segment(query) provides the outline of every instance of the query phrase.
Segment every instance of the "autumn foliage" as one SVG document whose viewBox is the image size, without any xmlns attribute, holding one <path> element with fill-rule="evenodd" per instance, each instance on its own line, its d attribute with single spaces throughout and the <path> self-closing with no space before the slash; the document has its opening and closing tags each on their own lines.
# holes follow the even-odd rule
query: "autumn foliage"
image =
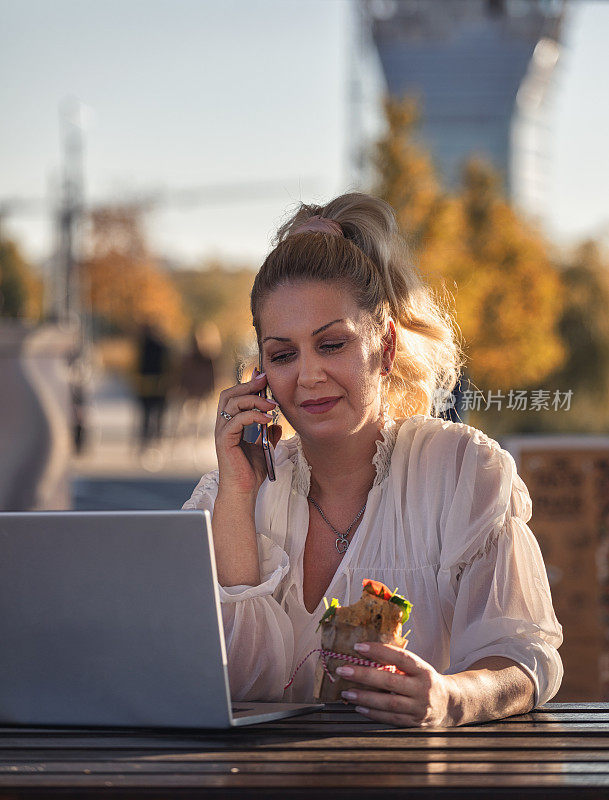
<svg viewBox="0 0 609 800">
<path fill-rule="evenodd" d="M 540 381 L 560 366 L 565 354 L 557 328 L 562 305 L 561 281 L 549 258 L 547 245 L 539 233 L 519 217 L 502 196 L 497 175 L 489 165 L 475 158 L 464 166 L 462 184 L 452 195 L 442 189 L 437 181 L 430 157 L 415 141 L 418 112 L 413 100 L 389 100 L 385 101 L 387 131 L 377 145 L 374 155 L 378 178 L 374 192 L 391 204 L 396 211 L 399 226 L 412 248 L 414 261 L 443 298 L 454 305 L 457 323 L 462 333 L 469 375 L 479 387 L 493 389 L 528 386 Z"/>
<path fill-rule="evenodd" d="M 188 329 L 188 320 L 183 308 L 181 296 L 170 278 L 160 267 L 146 246 L 140 213 L 134 208 L 111 207 L 94 211 L 90 221 L 90 235 L 88 239 L 88 255 L 82 266 L 83 288 L 90 302 L 93 313 L 103 318 L 121 332 L 132 333 L 145 322 L 154 324 L 167 336 L 174 339 L 184 336 Z"/>
<path fill-rule="evenodd" d="M 41 316 L 43 299 L 42 282 L 25 258 L 18 247 L 13 241 L 2 239 L 0 243 L 0 317 L 23 318 L 33 321 L 38 320 Z"/>
<path fill-rule="evenodd" d="M 548 378 L 547 385 L 573 391 L 573 411 L 568 422 L 569 430 L 596 432 L 609 430 L 609 407 L 606 400 L 609 393 L 609 299 L 609 260 L 599 244 L 593 241 L 585 241 L 572 252 L 561 252 L 560 264 L 564 298 L 563 308 L 559 323 L 559 329 L 567 350 L 567 357 L 559 369 Z"/>
<path fill-rule="evenodd" d="M 240 351 L 244 344 L 253 338 L 253 328 L 249 304 L 249 297 L 255 275 L 254 271 L 248 268 L 232 269 L 224 268 L 219 262 L 208 262 L 200 270 L 181 270 L 174 275 L 175 284 L 184 298 L 185 307 L 192 320 L 203 320 L 214 323 L 220 332 L 225 351 L 236 355 Z"/>
</svg>

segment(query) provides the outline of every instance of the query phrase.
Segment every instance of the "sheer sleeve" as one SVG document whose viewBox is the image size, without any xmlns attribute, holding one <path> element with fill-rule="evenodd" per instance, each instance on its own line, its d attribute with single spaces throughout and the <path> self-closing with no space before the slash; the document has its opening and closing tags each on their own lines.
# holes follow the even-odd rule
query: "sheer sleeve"
<svg viewBox="0 0 609 800">
<path fill-rule="evenodd" d="M 223 622 L 227 651 L 231 695 L 233 700 L 253 700 L 272 701 L 281 699 L 284 686 L 288 680 L 293 657 L 294 639 L 292 624 L 288 616 L 273 595 L 289 569 L 289 560 L 286 552 L 262 532 L 257 532 L 257 539 L 261 578 L 259 586 L 218 586 L 222 609 Z M 208 510 L 212 515 L 218 488 L 218 470 L 203 476 L 190 498 L 183 506 L 184 510 Z"/>
<path fill-rule="evenodd" d="M 531 516 L 531 502 L 527 488 L 517 473 L 512 457 L 480 432 L 469 429 L 468 439 L 461 448 L 462 457 L 454 495 L 443 532 L 443 542 L 438 582 L 444 617 L 451 633 L 449 674 L 463 671 L 482 658 L 492 655 L 506 657 L 519 664 L 531 677 L 535 687 L 535 706 L 552 699 L 560 687 L 563 669 L 557 649 L 562 642 L 562 629 L 555 616 L 545 568 L 539 546 L 527 524 Z"/>
</svg>

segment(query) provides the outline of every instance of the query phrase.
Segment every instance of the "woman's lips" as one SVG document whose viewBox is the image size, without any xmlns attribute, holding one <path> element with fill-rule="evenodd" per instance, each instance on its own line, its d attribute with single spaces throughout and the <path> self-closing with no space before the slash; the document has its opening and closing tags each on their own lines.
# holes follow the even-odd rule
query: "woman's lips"
<svg viewBox="0 0 609 800">
<path fill-rule="evenodd" d="M 337 397 L 320 403 L 309 404 L 307 405 L 303 405 L 302 408 L 306 411 L 313 414 L 319 414 L 324 413 L 330 410 L 338 403 L 341 398 Z"/>
</svg>

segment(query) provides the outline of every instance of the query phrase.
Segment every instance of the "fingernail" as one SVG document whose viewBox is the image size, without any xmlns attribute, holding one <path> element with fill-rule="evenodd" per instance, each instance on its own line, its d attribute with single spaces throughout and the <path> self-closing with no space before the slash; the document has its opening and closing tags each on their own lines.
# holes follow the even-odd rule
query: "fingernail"
<svg viewBox="0 0 609 800">
<path fill-rule="evenodd" d="M 259 379 L 265 377 L 266 375 L 266 373 L 264 372 L 262 373 L 258 373 L 260 374 L 256 375 L 255 379 Z"/>
<path fill-rule="evenodd" d="M 358 712 L 365 715 L 368 715 L 370 711 L 368 708 L 360 706 L 356 706 L 355 709 Z"/>
<path fill-rule="evenodd" d="M 365 653 L 370 651 L 370 647 L 368 644 L 364 643 L 354 643 L 354 648 L 356 651 Z"/>
<path fill-rule="evenodd" d="M 343 691 L 342 690 L 341 695 L 344 699 L 351 700 L 355 700 L 357 696 L 355 692 L 353 691 Z"/>
<path fill-rule="evenodd" d="M 339 675 L 344 676 L 351 676 L 355 673 L 354 672 L 353 668 L 346 666 L 341 666 L 336 669 L 336 673 Z"/>
<path fill-rule="evenodd" d="M 277 403 L 276 402 L 272 400 L 268 400 L 267 402 L 269 402 L 273 406 L 277 406 Z"/>
</svg>

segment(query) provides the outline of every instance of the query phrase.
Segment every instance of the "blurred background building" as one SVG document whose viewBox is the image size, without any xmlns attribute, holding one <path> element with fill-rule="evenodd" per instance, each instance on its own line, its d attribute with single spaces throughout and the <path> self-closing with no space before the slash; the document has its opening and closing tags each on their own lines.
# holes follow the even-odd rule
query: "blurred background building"
<svg viewBox="0 0 609 800">
<path fill-rule="evenodd" d="M 473 154 L 483 156 L 493 163 L 503 179 L 507 193 L 522 210 L 536 217 L 543 217 L 547 200 L 550 128 L 548 110 L 565 18 L 566 3 L 561 0 L 454 0 L 444 3 L 419 0 L 361 0 L 359 20 L 362 29 L 360 50 L 367 55 L 359 61 L 369 69 L 368 84 L 379 85 L 374 60 L 368 52 L 373 42 L 388 92 L 397 99 L 409 95 L 419 99 L 421 116 L 419 140 L 429 150 L 443 183 L 451 189 L 458 185 L 464 161 Z"/>
</svg>

